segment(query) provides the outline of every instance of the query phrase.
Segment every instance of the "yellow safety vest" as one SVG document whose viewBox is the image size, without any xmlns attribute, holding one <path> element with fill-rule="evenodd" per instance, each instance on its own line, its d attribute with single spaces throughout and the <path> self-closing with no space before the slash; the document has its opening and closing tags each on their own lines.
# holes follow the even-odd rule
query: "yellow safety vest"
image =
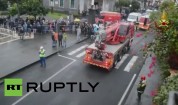
<svg viewBox="0 0 178 105">
<path fill-rule="evenodd" d="M 41 57 L 45 57 L 45 50 L 43 49 L 44 50 L 40 50 L 40 51 L 39 54 L 40 52 L 39 56 Z"/>
</svg>

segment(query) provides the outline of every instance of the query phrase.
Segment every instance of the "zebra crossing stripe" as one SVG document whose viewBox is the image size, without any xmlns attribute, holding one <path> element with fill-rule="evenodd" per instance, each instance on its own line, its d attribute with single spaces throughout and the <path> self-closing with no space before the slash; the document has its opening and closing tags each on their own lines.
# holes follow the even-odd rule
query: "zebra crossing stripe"
<svg viewBox="0 0 178 105">
<path fill-rule="evenodd" d="M 118 69 L 119 69 L 119 68 L 124 62 L 127 58 L 128 58 L 129 54 L 125 54 L 122 58 L 120 62 L 118 62 L 115 68 Z"/>
<path fill-rule="evenodd" d="M 83 52 L 77 55 L 76 57 L 79 58 L 85 55 L 85 51 L 83 51 Z"/>
<path fill-rule="evenodd" d="M 84 45 L 73 51 L 69 53 L 68 54 L 68 55 L 72 55 L 78 52 L 88 46 L 86 43 L 85 45 Z"/>
<path fill-rule="evenodd" d="M 124 71 L 129 72 L 132 67 L 138 58 L 138 56 L 133 56 L 132 58 L 125 68 Z"/>
</svg>

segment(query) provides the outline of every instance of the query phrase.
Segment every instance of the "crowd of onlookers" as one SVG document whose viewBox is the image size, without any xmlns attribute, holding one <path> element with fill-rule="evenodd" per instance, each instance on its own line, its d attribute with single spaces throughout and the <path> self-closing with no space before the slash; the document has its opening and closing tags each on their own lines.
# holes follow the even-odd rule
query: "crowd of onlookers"
<svg viewBox="0 0 178 105">
<path fill-rule="evenodd" d="M 43 18 L 40 17 L 36 19 L 31 19 L 27 18 L 25 19 L 21 18 L 17 18 L 13 20 L 7 17 L 8 18 L 4 18 L 0 17 L 0 26 L 4 28 L 8 28 L 14 30 L 20 34 L 18 35 L 25 34 L 30 34 L 31 32 L 43 34 L 50 32 L 51 32 L 51 30 L 55 31 L 59 31 L 59 30 L 63 29 L 68 32 L 77 32 L 77 29 L 80 25 L 81 30 L 81 34 L 84 35 L 89 35 L 89 36 L 93 34 L 94 33 L 94 29 L 93 25 L 89 24 L 86 22 L 76 22 L 70 21 L 66 19 L 52 20 L 48 20 L 43 17 Z"/>
<path fill-rule="evenodd" d="M 46 22 L 45 18 L 39 18 L 35 20 L 36 19 L 30 19 L 26 18 L 26 19 L 21 18 L 17 18 L 13 20 L 8 18 L 0 18 L 0 25 L 4 28 L 8 28 L 16 31 L 20 33 L 29 33 L 33 32 L 37 33 L 35 32 L 41 33 L 45 33 L 51 29 L 52 29 L 56 28 L 54 26 L 54 21 L 53 23 L 51 22 L 53 24 L 49 24 L 49 22 Z"/>
<path fill-rule="evenodd" d="M 48 20 L 43 17 L 41 19 L 40 17 L 36 19 L 31 19 L 27 18 L 23 19 L 24 18 L 17 18 L 14 20 L 13 20 L 9 18 L 0 18 L 0 25 L 1 27 L 10 29 L 16 31 L 20 37 L 20 39 L 24 39 L 24 36 L 29 36 L 33 35 L 33 37 L 36 33 L 42 35 L 43 35 L 47 33 L 51 35 L 52 41 L 52 46 L 55 47 L 56 47 L 58 42 L 59 46 L 66 47 L 67 43 L 68 35 L 71 34 L 73 35 L 74 33 L 76 36 L 76 40 L 79 41 L 81 40 L 81 35 L 85 36 L 86 37 L 91 38 L 94 40 L 96 37 L 96 33 L 98 32 L 99 28 L 98 26 L 91 24 L 85 21 L 84 22 L 78 21 L 79 22 L 70 21 L 66 19 L 50 20 Z"/>
</svg>

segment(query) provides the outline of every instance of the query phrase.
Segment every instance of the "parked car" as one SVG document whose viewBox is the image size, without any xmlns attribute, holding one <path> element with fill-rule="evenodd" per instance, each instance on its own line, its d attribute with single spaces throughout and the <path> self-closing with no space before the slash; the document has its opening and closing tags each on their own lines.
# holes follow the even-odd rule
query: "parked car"
<svg viewBox="0 0 178 105">
<path fill-rule="evenodd" d="M 133 13 L 130 13 L 127 19 L 128 22 L 134 22 L 134 23 L 138 20 L 139 20 L 142 15 L 140 14 L 142 13 L 131 12 Z"/>
</svg>

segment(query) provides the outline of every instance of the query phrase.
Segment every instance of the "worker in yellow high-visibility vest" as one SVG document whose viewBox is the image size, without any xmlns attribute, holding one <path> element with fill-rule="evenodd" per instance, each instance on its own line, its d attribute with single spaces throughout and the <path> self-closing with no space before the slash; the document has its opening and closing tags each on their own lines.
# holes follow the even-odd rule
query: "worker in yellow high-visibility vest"
<svg viewBox="0 0 178 105">
<path fill-rule="evenodd" d="M 45 54 L 45 48 L 44 50 L 43 46 L 41 46 L 39 51 L 39 55 L 40 59 L 41 67 L 46 67 L 46 63 Z"/>
<path fill-rule="evenodd" d="M 141 95 L 143 94 L 146 87 L 146 78 L 143 74 L 141 77 L 141 79 L 138 85 L 137 89 L 138 97 L 138 101 L 142 100 L 141 99 Z"/>
</svg>

